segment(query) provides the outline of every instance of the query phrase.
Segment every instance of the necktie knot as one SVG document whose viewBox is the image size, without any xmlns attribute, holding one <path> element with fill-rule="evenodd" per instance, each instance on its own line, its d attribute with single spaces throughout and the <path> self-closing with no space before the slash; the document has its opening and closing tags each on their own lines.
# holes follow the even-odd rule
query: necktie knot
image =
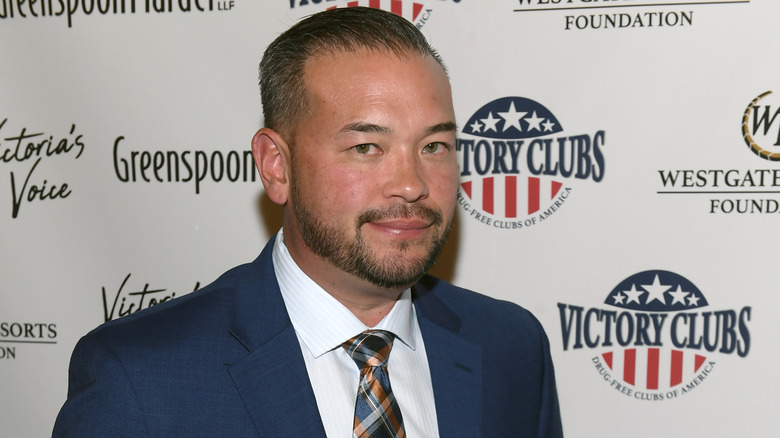
<svg viewBox="0 0 780 438">
<path fill-rule="evenodd" d="M 380 330 L 368 330 L 347 341 L 342 345 L 361 371 L 366 367 L 386 367 L 394 339 L 394 335 L 388 331 Z"/>
</svg>

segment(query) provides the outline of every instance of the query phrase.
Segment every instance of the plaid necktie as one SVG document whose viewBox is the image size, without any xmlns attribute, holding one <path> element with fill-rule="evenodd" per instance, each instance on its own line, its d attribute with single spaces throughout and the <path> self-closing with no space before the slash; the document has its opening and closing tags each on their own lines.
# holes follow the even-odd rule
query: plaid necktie
<svg viewBox="0 0 780 438">
<path fill-rule="evenodd" d="M 405 433 L 400 409 L 391 390 L 387 366 L 387 362 L 395 335 L 389 332 L 380 330 L 369 330 L 349 340 L 342 345 L 355 362 L 360 370 L 360 380 L 357 395 L 353 428 L 353 437 L 360 438 L 405 438 Z"/>
</svg>

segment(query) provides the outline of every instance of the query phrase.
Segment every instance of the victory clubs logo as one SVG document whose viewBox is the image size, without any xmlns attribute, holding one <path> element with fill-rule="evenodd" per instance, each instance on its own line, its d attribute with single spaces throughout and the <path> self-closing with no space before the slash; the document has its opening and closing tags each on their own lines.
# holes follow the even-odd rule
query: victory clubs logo
<svg viewBox="0 0 780 438">
<path fill-rule="evenodd" d="M 430 17 L 433 11 L 432 9 L 417 1 L 399 0 L 348 0 L 290 0 L 290 9 L 305 7 L 312 5 L 318 5 L 325 4 L 325 9 L 333 9 L 341 7 L 368 7 L 388 11 L 405 18 L 416 25 L 416 27 L 422 28 Z M 454 0 L 454 3 L 459 3 L 460 0 Z"/>
<path fill-rule="evenodd" d="M 750 334 L 748 326 L 751 316 L 751 307 L 744 307 L 740 310 L 705 311 L 709 304 L 702 291 L 685 277 L 669 271 L 651 270 L 638 273 L 624 280 L 609 292 L 604 302 L 607 308 L 588 308 L 558 302 L 564 351 L 586 349 L 595 351 L 590 363 L 607 384 L 620 393 L 636 399 L 657 401 L 679 397 L 698 387 L 715 368 L 717 356 L 737 355 L 746 358 L 750 349 Z"/>
<path fill-rule="evenodd" d="M 504 229 L 519 229 L 529 227 L 545 220 L 559 209 L 570 195 L 572 180 L 590 180 L 598 183 L 604 178 L 605 162 L 603 152 L 606 132 L 598 131 L 594 134 L 565 135 L 561 123 L 551 111 L 537 102 L 523 97 L 504 97 L 492 101 L 476 111 L 465 124 L 457 145 L 461 168 L 461 189 L 458 195 L 459 203 L 469 216 L 488 226 Z"/>
</svg>

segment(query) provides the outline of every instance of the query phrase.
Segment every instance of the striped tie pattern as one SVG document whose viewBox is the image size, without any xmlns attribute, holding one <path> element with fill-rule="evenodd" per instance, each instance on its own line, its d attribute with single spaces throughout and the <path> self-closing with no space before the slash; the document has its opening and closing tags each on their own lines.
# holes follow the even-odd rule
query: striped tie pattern
<svg viewBox="0 0 780 438">
<path fill-rule="evenodd" d="M 400 409 L 391 390 L 387 367 L 387 363 L 394 338 L 392 333 L 380 330 L 369 330 L 349 340 L 342 345 L 361 371 L 357 395 L 353 428 L 353 438 L 406 438 Z"/>
</svg>

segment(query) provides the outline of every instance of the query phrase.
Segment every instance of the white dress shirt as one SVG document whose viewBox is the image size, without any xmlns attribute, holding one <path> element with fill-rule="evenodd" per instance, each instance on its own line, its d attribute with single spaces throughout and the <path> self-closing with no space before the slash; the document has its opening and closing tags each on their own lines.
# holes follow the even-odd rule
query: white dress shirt
<svg viewBox="0 0 780 438">
<path fill-rule="evenodd" d="M 284 244 L 283 231 L 279 231 L 273 250 L 273 264 L 284 302 L 298 338 L 321 418 L 328 438 L 348 438 L 352 436 L 354 412 L 360 370 L 341 346 L 343 342 L 370 328 L 391 331 L 396 337 L 387 365 L 392 389 L 402 413 L 405 431 L 409 438 L 435 438 L 439 436 L 432 384 L 425 348 L 409 290 L 404 291 L 388 315 L 374 327 L 367 327 L 349 310 L 307 276 L 295 263 Z"/>
</svg>

